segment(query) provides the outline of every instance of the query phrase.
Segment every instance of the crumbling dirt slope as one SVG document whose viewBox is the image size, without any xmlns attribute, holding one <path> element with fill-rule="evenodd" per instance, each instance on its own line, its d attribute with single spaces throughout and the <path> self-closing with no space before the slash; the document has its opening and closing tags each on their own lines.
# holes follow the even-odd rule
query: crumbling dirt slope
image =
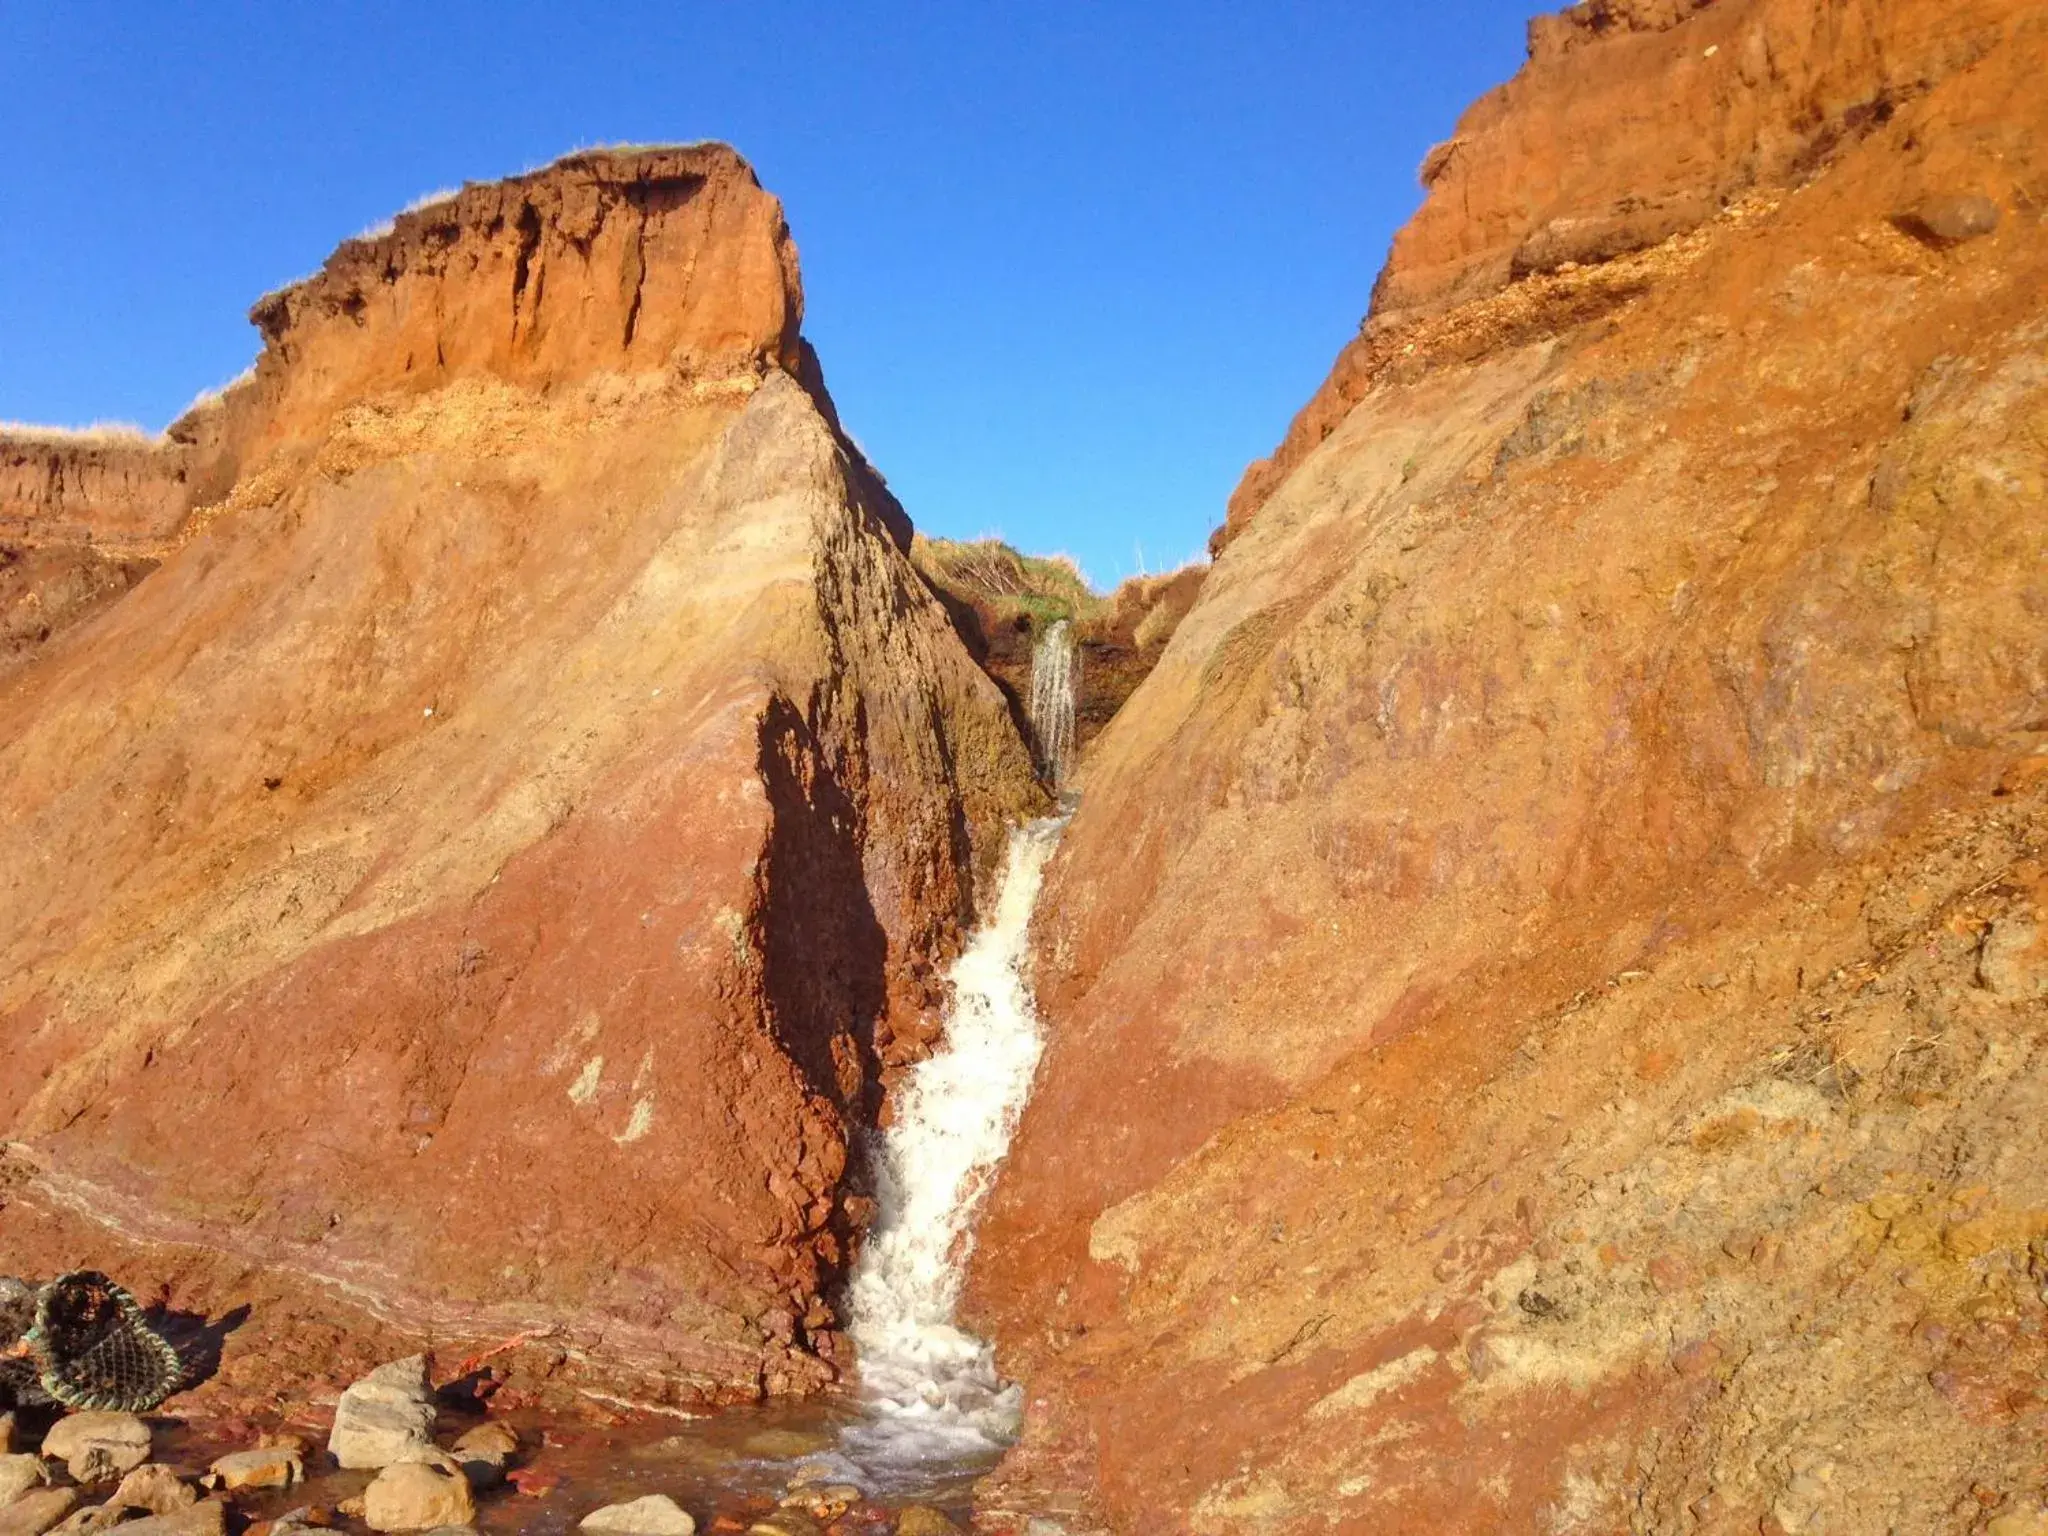
<svg viewBox="0 0 2048 1536">
<path fill-rule="evenodd" d="M 2048 17 L 2039 5 L 1721 4 L 1580 7 L 1469 124 L 1465 181 L 1450 163 L 1379 287 L 1384 323 L 1347 354 L 1264 495 L 1234 509 L 1233 535 L 1158 666 L 1096 744 L 1038 922 L 1037 985 L 1052 1044 L 977 1250 L 971 1298 L 1037 1406 L 1008 1478 L 1085 1495 L 1116 1529 L 1274 1532 L 1975 1530 L 2048 1494 L 2040 1437 L 2048 1155 L 2037 1103 L 2048 988 L 2040 931 L 2048 457 L 2048 123 L 2038 88 Z M 1620 99 L 1698 76 L 1746 134 L 1719 136 L 1673 108 L 1663 149 L 1710 198 L 1699 222 L 1520 268 L 1502 257 L 1580 202 L 1503 211 L 1489 157 Z M 1815 128 L 1817 104 L 1854 123 L 1795 170 L 1752 176 L 1727 157 Z M 1829 88 L 1779 90 L 1809 31 Z M 1628 177 L 1649 148 L 1580 161 Z"/>
<path fill-rule="evenodd" d="M 908 563 L 903 515 L 837 432 L 802 338 L 794 252 L 777 205 L 726 148 L 575 158 L 402 216 L 390 233 L 344 245 L 321 274 L 257 306 L 266 349 L 252 376 L 168 435 L 193 497 L 149 577 L 0 676 L 0 1123 L 18 1144 L 0 1243 L 44 1266 L 74 1259 L 92 1222 L 165 1274 L 295 1276 L 413 1331 L 459 1340 L 554 1328 L 553 1347 L 680 1400 L 817 1384 L 843 1363 L 830 1296 L 866 1210 L 850 1138 L 876 1115 L 883 1078 L 933 1034 L 938 981 L 1010 818 L 1042 801 L 1008 712 Z"/>
<path fill-rule="evenodd" d="M 186 452 L 128 429 L 43 430 L 0 426 L 0 675 L 66 628 L 113 600 L 155 568 L 166 544 L 183 524 L 191 500 Z"/>
</svg>

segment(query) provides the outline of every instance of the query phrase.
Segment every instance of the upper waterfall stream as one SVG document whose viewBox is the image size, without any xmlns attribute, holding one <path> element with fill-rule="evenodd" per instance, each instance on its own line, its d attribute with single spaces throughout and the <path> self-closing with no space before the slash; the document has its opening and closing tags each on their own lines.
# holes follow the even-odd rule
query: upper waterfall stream
<svg viewBox="0 0 2048 1536">
<path fill-rule="evenodd" d="M 1064 786 L 1069 776 L 1078 744 L 1077 707 L 1080 688 L 1081 658 L 1070 622 L 1062 618 L 1048 626 L 1034 649 L 1028 714 L 1041 769 L 1056 787 Z"/>
</svg>

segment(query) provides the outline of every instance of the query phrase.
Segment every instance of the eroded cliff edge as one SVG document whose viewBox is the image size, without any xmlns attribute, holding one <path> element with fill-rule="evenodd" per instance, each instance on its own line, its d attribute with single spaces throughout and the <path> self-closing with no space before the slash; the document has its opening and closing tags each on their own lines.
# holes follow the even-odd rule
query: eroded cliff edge
<svg viewBox="0 0 2048 1536">
<path fill-rule="evenodd" d="M 1530 61 L 1428 164 L 1429 201 L 1395 246 L 1369 323 L 1270 465 L 1249 475 L 1201 597 L 1083 769 L 1083 802 L 1050 877 L 1036 942 L 1050 1052 L 977 1249 L 972 1297 L 1037 1406 L 1010 1476 L 1087 1495 L 1116 1528 L 1259 1531 L 1975 1529 L 2038 1498 L 2048 1157 L 2040 1110 L 2048 967 L 2040 945 L 2048 543 L 2048 122 L 2036 84 L 2048 47 L 2040 5 L 1593 1 L 1537 27 Z"/>
<path fill-rule="evenodd" d="M 292 1370 L 291 1319 L 333 1320 L 340 1300 L 407 1334 L 457 1342 L 546 1328 L 551 1365 L 629 1395 L 679 1401 L 817 1384 L 843 1362 L 831 1295 L 867 1208 L 851 1138 L 876 1115 L 884 1078 L 934 1033 L 938 982 L 1010 821 L 1043 801 L 1005 706 L 907 560 L 908 521 L 838 429 L 800 326 L 797 260 L 780 208 L 733 151 L 716 146 L 580 155 L 516 180 L 469 187 L 340 248 L 320 273 L 257 304 L 265 349 L 251 374 L 124 459 L 125 476 L 25 471 L 0 486 L 14 531 L 52 547 L 147 543 L 154 573 L 0 672 L 0 1120 L 13 1143 L 0 1184 L 0 1238 L 23 1265 L 97 1259 L 200 1310 L 260 1291 L 275 1373 Z M 16 439 L 13 463 L 40 446 L 81 466 L 91 445 Z M 262 1344 L 228 1363 L 260 1386 Z"/>
</svg>

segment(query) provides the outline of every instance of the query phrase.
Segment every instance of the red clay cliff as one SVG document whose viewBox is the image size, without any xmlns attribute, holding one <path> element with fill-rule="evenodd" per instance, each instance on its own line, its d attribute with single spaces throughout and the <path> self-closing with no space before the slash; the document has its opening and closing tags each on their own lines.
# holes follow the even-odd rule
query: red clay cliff
<svg viewBox="0 0 2048 1536">
<path fill-rule="evenodd" d="M 1740 199 L 1795 189 L 1867 137 L 1884 135 L 1897 112 L 2011 43 L 2029 8 L 1997 0 L 1902 6 L 1883 0 L 1589 0 L 1529 24 L 1529 63 L 1515 78 L 1479 100 L 1419 168 L 1428 197 L 1394 243 L 1361 329 L 1271 458 L 1249 466 L 1213 544 L 1226 543 L 1394 361 L 1411 355 L 1412 329 L 1536 274 L 1567 272 L 1651 248 L 1707 224 Z M 1996 155 L 1929 140 L 1901 151 L 1946 186 L 1945 174 L 1999 178 Z M 2020 130 L 1986 125 L 1982 132 L 2010 139 Z"/>
<path fill-rule="evenodd" d="M 1246 477 L 1221 555 L 1156 667 L 1094 746 L 1037 921 L 1037 989 L 1051 1044 L 977 1249 L 970 1297 L 1036 1407 L 1006 1475 L 1121 1531 L 1710 1532 L 2039 1529 L 2048 1175 L 2040 1064 L 2048 1042 L 2044 792 L 2048 792 L 2048 229 L 2048 11 L 2036 4 L 1760 0 L 1595 4 L 1538 24 L 1525 71 L 1476 106 L 1427 168 L 1429 200 L 1395 245 L 1368 324 L 1272 461 Z"/>
<path fill-rule="evenodd" d="M 42 546 L 147 548 L 147 579 L 47 634 L 0 681 L 0 1027 L 6 1031 L 0 1237 L 28 1265 L 96 1260 L 206 1307 L 266 1286 L 273 1317 L 363 1309 L 410 1338 L 476 1339 L 550 1328 L 553 1358 L 627 1393 L 680 1402 L 818 1385 L 844 1364 L 831 1295 L 868 1210 L 850 1139 L 877 1115 L 884 1079 L 934 1034 L 938 982 L 1011 820 L 1042 801 L 1009 713 L 907 561 L 903 514 L 838 430 L 805 342 L 795 252 L 778 205 L 733 151 L 720 146 L 579 155 L 517 180 L 468 188 L 341 247 L 320 273 L 256 305 L 265 347 L 252 373 L 149 445 L 0 439 L 5 526 Z"/>
</svg>

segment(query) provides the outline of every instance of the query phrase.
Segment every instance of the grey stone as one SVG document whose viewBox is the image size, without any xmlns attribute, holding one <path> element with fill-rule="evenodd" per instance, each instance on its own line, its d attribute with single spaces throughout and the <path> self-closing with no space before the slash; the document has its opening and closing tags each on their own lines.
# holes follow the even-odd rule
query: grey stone
<svg viewBox="0 0 2048 1536">
<path fill-rule="evenodd" d="M 624 1536 L 694 1536 L 696 1525 L 692 1517 L 665 1495 L 653 1494 L 625 1503 L 606 1506 L 586 1516 L 579 1524 L 580 1530 Z"/>
<path fill-rule="evenodd" d="M 152 1434 L 144 1422 L 132 1414 L 105 1412 L 81 1412 L 60 1419 L 43 1438 L 43 1456 L 64 1462 L 72 1478 L 82 1485 L 116 1480 L 149 1460 Z"/>
<path fill-rule="evenodd" d="M 23 1494 L 37 1487 L 47 1486 L 51 1481 L 49 1468 L 39 1456 L 26 1454 L 0 1455 L 0 1507 L 10 1504 Z"/>
<path fill-rule="evenodd" d="M 399 1462 L 420 1449 L 431 1449 L 435 1410 L 427 1380 L 424 1357 L 416 1356 L 381 1366 L 342 1393 L 327 1446 L 343 1469 L 381 1469 Z"/>
</svg>

